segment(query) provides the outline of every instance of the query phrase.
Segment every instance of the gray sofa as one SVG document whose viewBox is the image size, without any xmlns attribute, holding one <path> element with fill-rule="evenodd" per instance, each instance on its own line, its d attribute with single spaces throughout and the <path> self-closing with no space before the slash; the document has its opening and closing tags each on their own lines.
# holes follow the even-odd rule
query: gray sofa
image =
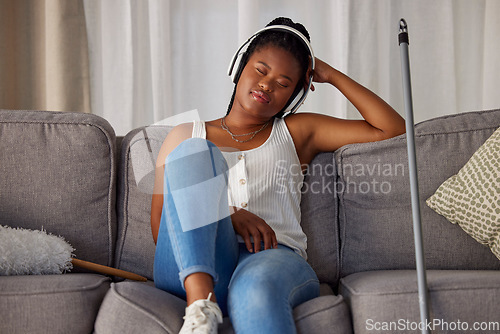
<svg viewBox="0 0 500 334">
<path fill-rule="evenodd" d="M 152 279 L 154 247 L 149 224 L 152 165 L 157 152 L 170 127 L 150 127 L 137 129 L 119 139 L 107 121 L 95 115 L 38 111 L 4 111 L 0 113 L 0 224 L 31 229 L 44 229 L 53 234 L 64 236 L 74 247 L 76 257 L 141 274 L 151 280 L 145 283 L 122 280 L 77 269 L 62 275 L 0 277 L 0 333 L 177 333 L 181 325 L 185 304 L 183 300 L 155 288 Z M 348 145 L 332 153 L 322 153 L 315 158 L 307 172 L 302 201 L 303 228 L 308 236 L 308 260 L 317 273 L 322 285 L 321 296 L 296 307 L 294 313 L 298 333 L 418 333 L 419 315 L 405 135 L 381 142 Z M 459 170 L 500 124 L 500 110 L 465 113 L 426 121 L 415 126 L 419 171 L 423 228 L 432 318 L 449 324 L 435 328 L 438 333 L 458 333 L 457 324 L 500 323 L 500 261 L 485 247 L 467 235 L 459 226 L 452 224 L 426 206 L 424 200 L 434 193 L 441 183 Z M 229 320 L 225 319 L 219 333 L 232 333 Z M 486 332 L 499 333 L 499 328 Z"/>
</svg>

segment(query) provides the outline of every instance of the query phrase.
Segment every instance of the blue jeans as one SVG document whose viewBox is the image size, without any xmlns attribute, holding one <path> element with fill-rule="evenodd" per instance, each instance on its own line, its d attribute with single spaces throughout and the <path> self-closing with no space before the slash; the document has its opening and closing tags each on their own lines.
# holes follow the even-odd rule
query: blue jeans
<svg viewBox="0 0 500 334">
<path fill-rule="evenodd" d="M 249 253 L 244 244 L 239 244 L 229 216 L 227 196 L 227 178 L 228 166 L 219 149 L 210 142 L 199 138 L 192 138 L 183 142 L 169 154 L 166 160 L 164 190 L 164 201 L 154 263 L 154 279 L 156 287 L 185 299 L 184 279 L 189 275 L 196 272 L 210 273 L 214 280 L 215 295 L 224 315 L 229 315 L 236 333 L 296 333 L 292 311 L 294 307 L 319 295 L 319 283 L 315 273 L 306 261 L 289 247 L 280 244 L 276 249 L 263 250 L 257 253 Z M 210 205 L 206 205 L 206 198 Z"/>
</svg>

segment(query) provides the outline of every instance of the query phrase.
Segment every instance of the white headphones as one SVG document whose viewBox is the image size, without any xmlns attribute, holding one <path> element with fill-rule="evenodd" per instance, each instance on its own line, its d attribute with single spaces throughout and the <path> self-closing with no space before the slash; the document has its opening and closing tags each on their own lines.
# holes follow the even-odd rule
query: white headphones
<svg viewBox="0 0 500 334">
<path fill-rule="evenodd" d="M 315 65 L 315 57 L 311 46 L 307 38 L 299 31 L 291 27 L 284 25 L 274 25 L 263 28 L 254 34 L 238 48 L 231 61 L 228 70 L 228 74 L 234 83 L 236 84 L 243 69 L 246 64 L 247 58 L 246 49 L 253 39 L 264 31 L 273 30 L 278 30 L 288 32 L 293 34 L 300 38 L 300 39 L 309 51 L 311 59 L 311 67 L 314 71 Z M 302 88 L 292 101 L 287 105 L 283 111 L 284 113 L 283 117 L 290 113 L 294 113 L 304 102 L 311 87 L 313 76 L 313 72 L 312 70 L 307 87 L 306 89 Z"/>
</svg>

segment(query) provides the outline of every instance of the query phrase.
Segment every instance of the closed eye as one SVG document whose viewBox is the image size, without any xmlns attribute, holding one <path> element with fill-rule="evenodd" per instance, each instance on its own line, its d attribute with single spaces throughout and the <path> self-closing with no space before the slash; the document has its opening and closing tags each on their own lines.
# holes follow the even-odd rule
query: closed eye
<svg viewBox="0 0 500 334">
<path fill-rule="evenodd" d="M 259 75 L 263 76 L 267 75 L 267 71 L 266 68 L 263 68 L 256 66 L 255 69 L 258 73 Z M 284 82 L 277 81 L 277 84 L 281 87 L 286 88 L 290 86 L 286 83 L 282 83 Z M 285 76 L 282 76 L 287 80 L 291 80 L 289 77 Z M 264 64 L 260 62 L 258 63 L 260 63 L 267 67 L 269 66 Z"/>
</svg>

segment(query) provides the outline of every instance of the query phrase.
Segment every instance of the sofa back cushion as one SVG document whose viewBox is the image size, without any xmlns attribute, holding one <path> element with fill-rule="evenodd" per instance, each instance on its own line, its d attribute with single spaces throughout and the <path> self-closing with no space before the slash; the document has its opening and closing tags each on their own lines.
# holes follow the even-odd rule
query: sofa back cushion
<svg viewBox="0 0 500 334">
<path fill-rule="evenodd" d="M 339 177 L 339 216 L 341 247 L 340 254 L 341 277 L 360 271 L 391 269 L 415 269 L 415 263 L 413 230 L 407 157 L 406 134 L 385 141 L 345 146 L 336 152 L 336 158 Z M 500 109 L 491 111 L 473 112 L 442 117 L 420 123 L 416 127 L 416 146 L 420 196 L 421 215 L 426 263 L 428 269 L 500 269 L 500 263 L 488 249 L 470 237 L 458 226 L 452 224 L 429 208 L 425 202 L 447 178 L 457 173 L 473 154 L 500 125 Z"/>
<path fill-rule="evenodd" d="M 330 152 L 325 152 L 316 156 L 310 164 L 306 173 L 302 190 L 301 213 L 302 216 L 301 225 L 307 236 L 307 249 L 308 261 L 316 273 L 320 281 L 329 284 L 334 288 L 338 285 L 339 273 L 339 232 L 337 220 L 338 214 L 336 177 L 337 173 L 334 154 Z"/>
<path fill-rule="evenodd" d="M 116 191 L 115 184 L 115 134 L 108 122 L 96 115 L 69 112 L 23 111 L 13 111 L 1 110 L 0 118 L 0 224 L 37 230 L 44 229 L 51 234 L 63 236 L 75 249 L 76 258 L 112 266 L 116 225 L 115 202 Z"/>
<path fill-rule="evenodd" d="M 133 271 L 152 279 L 155 246 L 151 235 L 150 218 L 151 195 L 153 184 L 153 169 L 159 150 L 171 127 L 163 126 L 152 126 L 136 129 L 125 136 L 122 144 L 118 183 L 118 234 L 116 262 L 118 268 Z M 302 205 L 302 225 L 308 237 L 308 252 L 309 261 L 317 273 L 321 281 L 336 285 L 338 274 L 338 231 L 335 223 L 337 214 L 336 207 L 335 178 L 336 172 L 332 153 L 319 154 L 314 160 L 305 181 Z"/>
<path fill-rule="evenodd" d="M 149 126 L 136 129 L 127 134 L 122 141 L 118 172 L 118 193 L 117 200 L 118 232 L 116 254 L 116 264 L 117 268 L 134 272 L 153 280 L 153 267 L 155 247 L 150 226 L 151 202 L 154 180 L 154 168 L 158 154 L 162 144 L 172 127 L 168 126 Z"/>
</svg>

